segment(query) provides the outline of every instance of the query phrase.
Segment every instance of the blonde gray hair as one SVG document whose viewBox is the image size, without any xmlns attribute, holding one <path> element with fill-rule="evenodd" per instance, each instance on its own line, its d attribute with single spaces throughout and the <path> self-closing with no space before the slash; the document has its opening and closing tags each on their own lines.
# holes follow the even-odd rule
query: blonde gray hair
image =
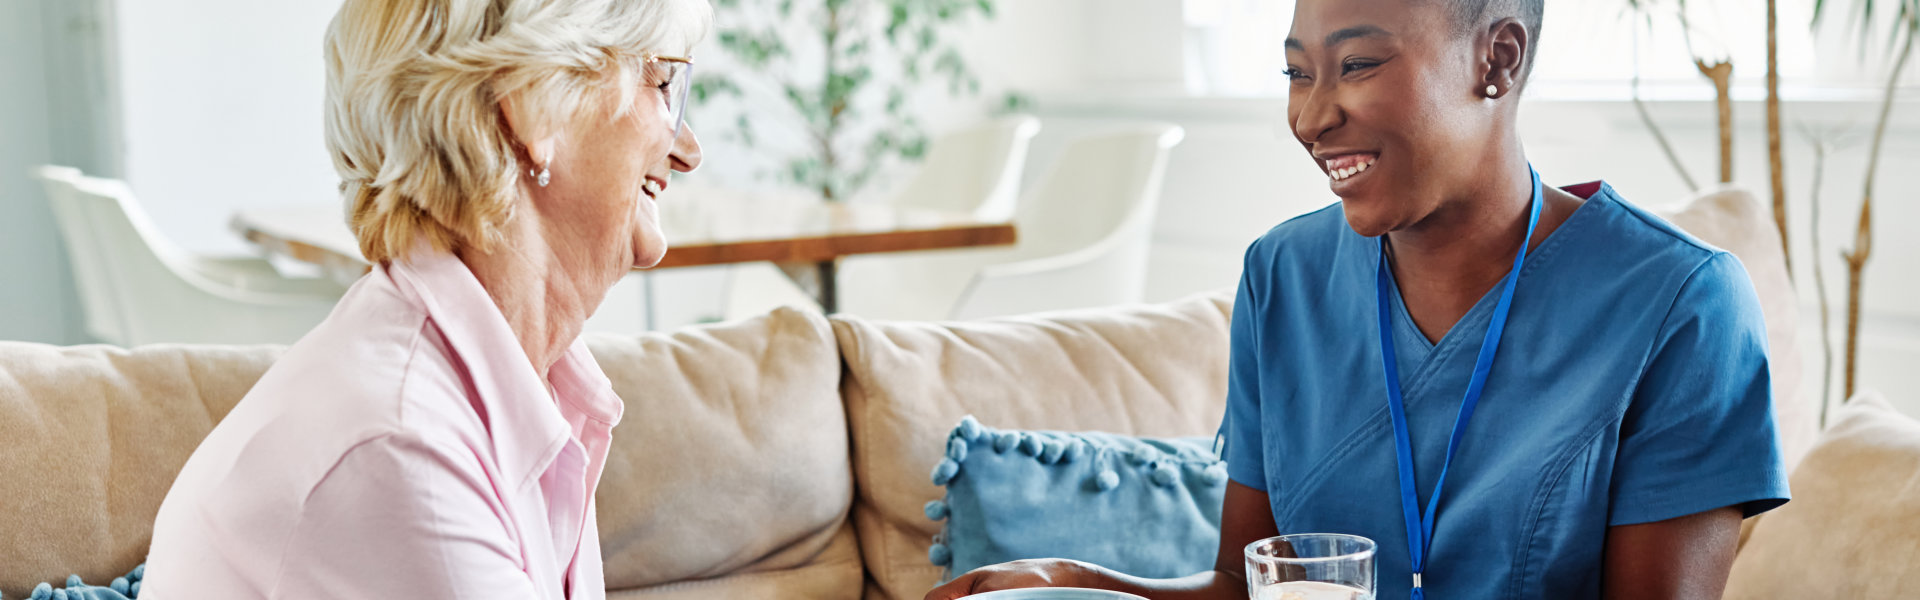
<svg viewBox="0 0 1920 600">
<path fill-rule="evenodd" d="M 711 9 L 705 0 L 346 0 L 326 32 L 326 140 L 353 229 L 365 258 L 379 264 L 402 258 L 422 237 L 439 251 L 470 247 L 486 252 L 498 241 L 516 198 L 518 177 L 528 169 L 501 112 L 501 100 L 512 96 L 517 114 L 530 114 L 537 122 L 526 127 L 550 133 L 615 102 L 620 115 L 631 105 L 646 53 L 685 55 L 711 26 Z"/>
</svg>

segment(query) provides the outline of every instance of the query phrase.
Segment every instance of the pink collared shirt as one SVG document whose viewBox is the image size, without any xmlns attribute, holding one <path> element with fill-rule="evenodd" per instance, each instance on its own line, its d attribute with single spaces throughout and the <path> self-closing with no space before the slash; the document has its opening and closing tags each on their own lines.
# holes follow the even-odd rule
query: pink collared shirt
<svg viewBox="0 0 1920 600">
<path fill-rule="evenodd" d="M 460 259 L 422 248 L 411 260 L 376 269 L 350 289 L 326 321 L 289 349 L 198 447 L 179 475 L 158 512 L 142 594 L 144 600 L 223 598 L 318 599 L 322 598 L 603 599 L 605 592 L 592 500 L 623 405 L 583 344 L 576 340 L 543 383 L 489 295 Z"/>
</svg>

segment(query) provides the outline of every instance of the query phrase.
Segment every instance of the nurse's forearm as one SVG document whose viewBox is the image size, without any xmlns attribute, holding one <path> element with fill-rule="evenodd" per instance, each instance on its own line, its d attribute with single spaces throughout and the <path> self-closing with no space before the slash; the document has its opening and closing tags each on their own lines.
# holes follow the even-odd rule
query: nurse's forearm
<svg viewBox="0 0 1920 600">
<path fill-rule="evenodd" d="M 1107 589 L 1129 593 L 1155 600 L 1244 600 L 1247 596 L 1247 585 L 1243 575 L 1218 571 L 1209 571 L 1175 579 L 1147 579 L 1101 569 L 1101 577 Z"/>
</svg>

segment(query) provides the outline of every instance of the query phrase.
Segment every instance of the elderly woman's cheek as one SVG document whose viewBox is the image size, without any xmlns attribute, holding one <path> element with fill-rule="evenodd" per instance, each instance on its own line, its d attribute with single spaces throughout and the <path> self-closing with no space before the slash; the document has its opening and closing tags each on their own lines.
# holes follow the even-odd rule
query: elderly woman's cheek
<svg viewBox="0 0 1920 600">
<path fill-rule="evenodd" d="M 642 197 L 634 210 L 631 235 L 631 250 L 633 254 L 635 266 L 642 268 L 652 267 L 664 257 L 668 246 L 657 215 L 657 206 L 651 198 Z"/>
</svg>

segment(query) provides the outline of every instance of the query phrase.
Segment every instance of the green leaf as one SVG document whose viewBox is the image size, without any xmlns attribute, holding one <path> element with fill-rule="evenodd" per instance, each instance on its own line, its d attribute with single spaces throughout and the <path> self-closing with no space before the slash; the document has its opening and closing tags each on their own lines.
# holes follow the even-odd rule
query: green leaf
<svg viewBox="0 0 1920 600">
<path fill-rule="evenodd" d="M 1890 23 L 1891 30 L 1884 33 L 1888 42 L 1886 49 L 1888 58 L 1897 52 L 1906 36 L 1920 34 L 1920 0 L 1896 0 L 1895 17 Z M 1850 14 L 1850 24 L 1857 28 L 1856 43 L 1862 57 L 1878 36 L 1873 35 L 1874 15 L 1878 14 L 1874 0 L 1850 0 L 1854 9 Z M 1818 27 L 1825 17 L 1828 6 L 1827 0 L 1815 0 L 1812 25 Z"/>
<path fill-rule="evenodd" d="M 827 109 L 825 105 L 815 102 L 809 92 L 791 84 L 783 85 L 783 91 L 789 103 L 810 125 L 817 126 L 824 125 L 827 119 Z"/>
<path fill-rule="evenodd" d="M 888 97 L 885 105 L 887 114 L 892 115 L 898 115 L 905 106 L 907 98 L 905 90 L 897 86 L 888 89 Z"/>
<path fill-rule="evenodd" d="M 822 173 L 821 164 L 818 159 L 810 157 L 793 158 L 786 163 L 785 176 L 789 182 L 804 186 L 812 187 L 820 182 Z"/>
<path fill-rule="evenodd" d="M 892 132 L 883 130 L 877 133 L 868 143 L 865 149 L 865 155 L 869 161 L 876 161 L 885 154 L 894 150 L 897 144 Z"/>
<path fill-rule="evenodd" d="M 885 29 L 885 34 L 891 44 L 898 44 L 898 34 L 910 21 L 909 9 L 904 3 L 896 2 L 890 7 L 888 24 Z"/>
<path fill-rule="evenodd" d="M 728 96 L 738 99 L 744 97 L 744 92 L 733 80 L 721 75 L 707 75 L 694 78 L 690 91 L 696 104 L 704 105 L 722 96 Z"/>
<path fill-rule="evenodd" d="M 900 152 L 903 157 L 914 160 L 918 160 L 924 157 L 929 145 L 928 137 L 922 133 L 916 132 L 914 137 L 900 146 Z"/>
<path fill-rule="evenodd" d="M 751 148 L 757 144 L 754 130 L 752 122 L 747 113 L 742 112 L 736 116 L 734 131 L 742 145 Z"/>
<path fill-rule="evenodd" d="M 994 112 L 999 115 L 1028 112 L 1032 109 L 1033 101 L 1029 96 L 1016 92 L 1007 92 L 1002 97 L 998 107 Z"/>
<path fill-rule="evenodd" d="M 753 31 L 741 29 L 722 30 L 717 37 L 722 49 L 742 62 L 746 67 L 756 70 L 765 70 L 774 60 L 788 56 L 787 46 L 774 31 Z"/>
</svg>

